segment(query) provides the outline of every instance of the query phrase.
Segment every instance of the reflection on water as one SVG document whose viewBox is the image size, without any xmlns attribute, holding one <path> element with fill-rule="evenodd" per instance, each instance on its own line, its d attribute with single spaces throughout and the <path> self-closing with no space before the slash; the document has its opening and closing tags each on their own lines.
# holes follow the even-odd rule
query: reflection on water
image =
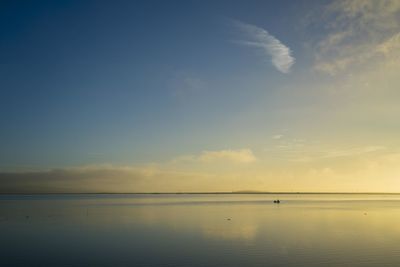
<svg viewBox="0 0 400 267">
<path fill-rule="evenodd" d="M 203 195 L 78 195 L 0 196 L 0 266 L 297 266 L 400 266 L 400 195 L 212 195 Z M 278 198 L 282 200 L 281 204 L 275 204 L 271 201 Z"/>
</svg>

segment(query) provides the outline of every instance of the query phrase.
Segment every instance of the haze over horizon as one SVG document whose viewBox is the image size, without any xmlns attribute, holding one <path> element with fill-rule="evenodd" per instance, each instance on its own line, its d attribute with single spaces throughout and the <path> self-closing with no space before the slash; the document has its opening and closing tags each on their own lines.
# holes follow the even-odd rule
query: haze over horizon
<svg viewBox="0 0 400 267">
<path fill-rule="evenodd" d="M 280 192 L 400 192 L 400 0 L 270 1 L 77 1 L 68 1 L 3 1 L 0 5 L 0 193 L 153 192 L 229 192 L 242 190 Z"/>
</svg>

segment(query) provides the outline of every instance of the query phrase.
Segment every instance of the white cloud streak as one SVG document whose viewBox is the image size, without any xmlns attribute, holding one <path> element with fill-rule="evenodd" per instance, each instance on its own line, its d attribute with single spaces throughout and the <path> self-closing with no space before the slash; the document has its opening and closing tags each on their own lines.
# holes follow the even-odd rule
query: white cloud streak
<svg viewBox="0 0 400 267">
<path fill-rule="evenodd" d="M 248 46 L 258 48 L 263 50 L 268 58 L 276 68 L 278 70 L 283 73 L 289 73 L 292 66 L 295 62 L 295 58 L 292 56 L 292 52 L 290 48 L 285 45 L 280 41 L 263 28 L 250 24 L 245 23 L 238 21 L 233 21 L 235 27 L 245 34 L 251 40 L 245 40 L 237 41 L 237 43 Z"/>
<path fill-rule="evenodd" d="M 363 66 L 369 62 L 375 62 L 384 59 L 393 57 L 392 52 L 397 51 L 399 46 L 400 6 L 400 1 L 396 0 L 339 0 L 333 1 L 320 12 L 323 16 L 324 24 L 319 20 L 315 22 L 320 25 L 324 25 L 322 29 L 329 33 L 321 39 L 315 48 L 316 52 L 315 64 L 314 68 L 318 71 L 334 75 L 347 70 L 354 66 Z"/>
<path fill-rule="evenodd" d="M 283 135 L 281 134 L 275 134 L 277 135 L 273 135 L 272 138 L 276 140 L 284 138 L 283 137 Z"/>
<path fill-rule="evenodd" d="M 169 83 L 169 86 L 171 89 L 174 96 L 179 100 L 185 100 L 190 97 L 192 97 L 208 89 L 207 83 L 202 79 L 193 73 L 185 71 L 175 71 Z"/>
<path fill-rule="evenodd" d="M 248 149 L 240 149 L 238 150 L 228 150 L 208 151 L 204 151 L 198 155 L 191 155 L 179 157 L 174 160 L 175 163 L 182 162 L 187 162 L 210 163 L 224 162 L 239 163 L 248 163 L 255 162 L 257 159 L 252 150 Z"/>
<path fill-rule="evenodd" d="M 327 160 L 345 158 L 358 157 L 358 158 L 364 155 L 374 155 L 377 153 L 381 153 L 386 150 L 386 146 L 379 146 L 373 145 L 360 147 L 342 148 L 332 148 L 327 147 L 323 148 L 320 144 L 316 146 L 316 144 L 307 146 L 305 143 L 295 139 L 291 141 L 287 141 L 276 147 L 281 152 L 281 156 L 284 156 L 283 159 L 294 162 L 312 162 L 322 160 Z"/>
<path fill-rule="evenodd" d="M 240 163 L 250 163 L 256 161 L 256 157 L 250 149 L 242 149 L 240 150 L 232 150 L 210 151 L 205 151 L 199 156 L 199 160 L 205 162 L 212 162 L 216 161 L 223 160 Z"/>
</svg>

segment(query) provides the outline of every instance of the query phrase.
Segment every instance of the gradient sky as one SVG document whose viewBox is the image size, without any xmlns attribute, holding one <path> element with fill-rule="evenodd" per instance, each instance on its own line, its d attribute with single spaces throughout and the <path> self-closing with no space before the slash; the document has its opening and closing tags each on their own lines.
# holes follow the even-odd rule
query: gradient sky
<svg viewBox="0 0 400 267">
<path fill-rule="evenodd" d="M 293 191 L 400 192 L 400 1 L 396 0 L 281 1 L 1 1 L 0 9 L 0 192 L 146 192 L 258 190 L 263 191 Z"/>
</svg>

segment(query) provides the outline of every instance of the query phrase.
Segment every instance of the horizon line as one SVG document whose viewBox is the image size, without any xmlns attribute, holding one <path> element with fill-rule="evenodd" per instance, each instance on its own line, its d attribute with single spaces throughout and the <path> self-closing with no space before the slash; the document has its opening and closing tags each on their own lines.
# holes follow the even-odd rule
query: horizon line
<svg viewBox="0 0 400 267">
<path fill-rule="evenodd" d="M 212 191 L 204 192 L 198 191 L 200 192 L 10 192 L 8 193 L 4 192 L 0 192 L 0 195 L 82 195 L 86 194 L 95 195 L 95 194 L 100 195 L 117 195 L 128 194 L 137 195 L 141 194 L 148 195 L 160 195 L 158 194 L 171 195 L 184 194 L 188 195 L 211 194 L 272 194 L 366 194 L 371 194 L 369 195 L 378 194 L 387 194 L 387 195 L 391 194 L 393 195 L 400 194 L 400 192 L 314 192 L 300 191 L 296 192 L 290 191 L 275 191 L 277 192 L 269 191 Z"/>
</svg>

